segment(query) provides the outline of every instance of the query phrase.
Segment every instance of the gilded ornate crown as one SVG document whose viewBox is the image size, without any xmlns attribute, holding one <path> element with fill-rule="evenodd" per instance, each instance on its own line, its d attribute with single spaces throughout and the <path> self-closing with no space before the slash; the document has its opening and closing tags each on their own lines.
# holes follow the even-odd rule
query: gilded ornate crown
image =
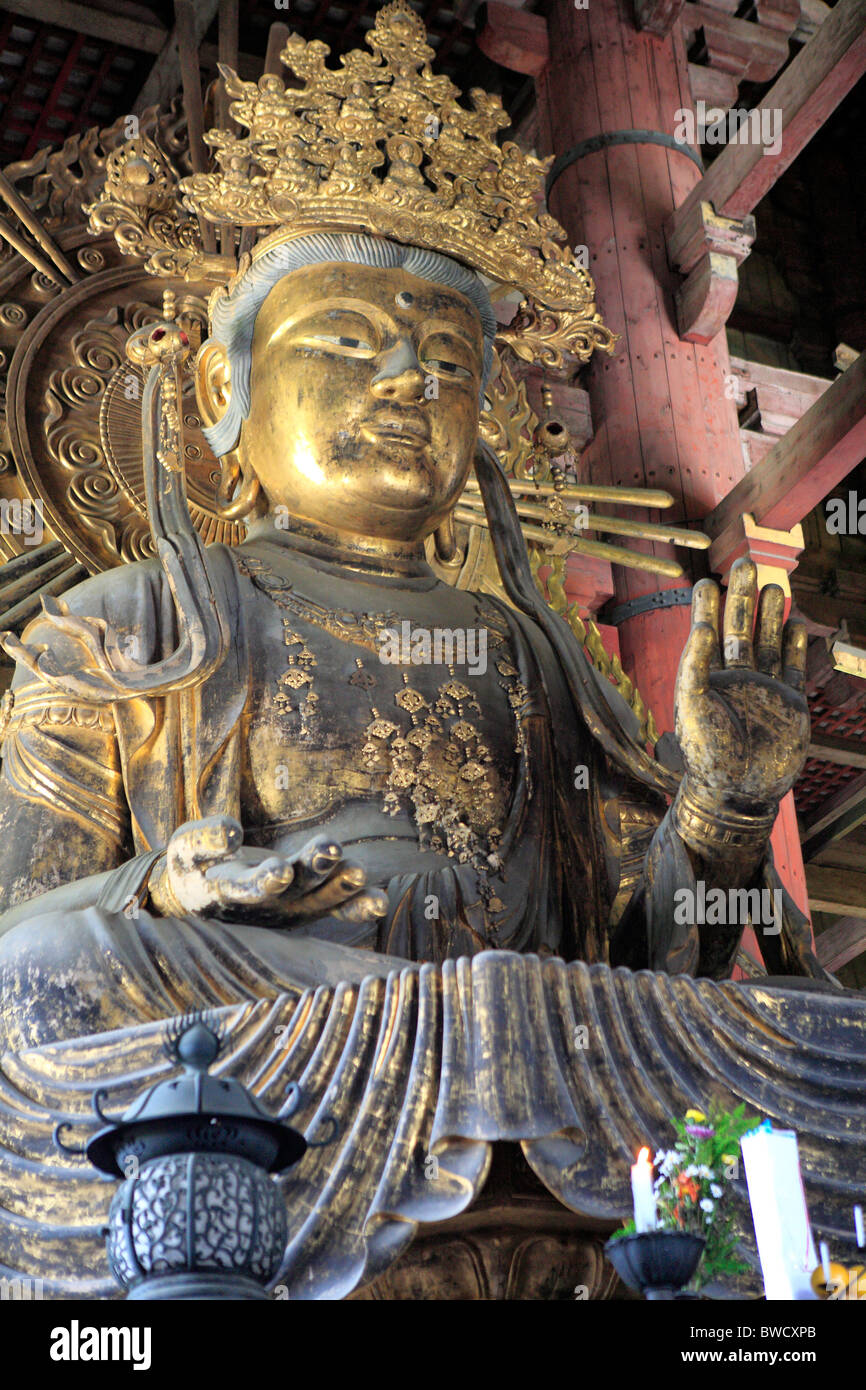
<svg viewBox="0 0 866 1390">
<path fill-rule="evenodd" d="M 497 336 L 524 359 L 561 367 L 565 352 L 585 362 L 596 346 L 611 352 L 616 340 L 595 309 L 593 279 L 575 260 L 562 228 L 543 208 L 544 175 L 550 163 L 523 152 L 514 142 L 497 143 L 496 133 L 511 123 L 498 97 L 473 88 L 467 110 L 449 77 L 433 74 L 424 25 L 403 0 L 384 5 L 366 39 L 372 53 L 355 50 L 342 57 L 340 69 L 327 68 L 328 46 L 291 35 L 280 57 L 300 82 L 288 88 L 276 75 L 265 75 L 256 83 L 243 81 L 229 68 L 221 67 L 232 116 L 248 135 L 213 128 L 204 138 L 214 152 L 215 170 L 179 180 L 153 141 L 133 139 L 109 158 L 104 192 L 89 210 L 93 230 L 113 230 L 122 249 L 148 256 L 151 271 L 222 283 L 247 268 L 247 257 L 223 254 L 244 244 L 237 228 L 259 229 L 254 255 L 282 240 L 318 230 L 364 231 L 449 255 L 487 276 L 504 291 L 519 290 L 523 301 L 514 322 Z M 216 255 L 210 223 L 220 226 L 222 254 Z"/>
</svg>

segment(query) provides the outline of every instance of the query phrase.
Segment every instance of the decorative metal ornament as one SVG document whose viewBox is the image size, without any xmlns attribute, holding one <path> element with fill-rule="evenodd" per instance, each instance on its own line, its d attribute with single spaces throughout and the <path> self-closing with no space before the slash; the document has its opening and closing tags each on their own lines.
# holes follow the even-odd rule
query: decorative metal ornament
<svg viewBox="0 0 866 1390">
<path fill-rule="evenodd" d="M 117 1121 L 103 1113 L 104 1091 L 94 1093 L 93 1109 L 106 1126 L 91 1137 L 83 1150 L 70 1148 L 61 1140 L 62 1124 L 55 1129 L 55 1143 L 66 1152 L 84 1153 L 95 1168 L 114 1177 L 126 1177 L 111 1202 L 106 1230 L 108 1259 L 113 1275 L 132 1300 L 267 1299 L 266 1289 L 278 1273 L 288 1238 L 286 1207 L 282 1193 L 270 1175 L 280 1173 L 298 1163 L 308 1148 L 330 1142 L 333 1132 L 313 1145 L 298 1131 L 283 1122 L 300 1105 L 301 1090 L 294 1084 L 278 1119 L 263 1109 L 240 1082 L 208 1074 L 222 1047 L 222 1037 L 198 1015 L 179 1020 L 165 1042 L 169 1057 L 185 1066 L 183 1076 L 156 1084 Z"/>
</svg>

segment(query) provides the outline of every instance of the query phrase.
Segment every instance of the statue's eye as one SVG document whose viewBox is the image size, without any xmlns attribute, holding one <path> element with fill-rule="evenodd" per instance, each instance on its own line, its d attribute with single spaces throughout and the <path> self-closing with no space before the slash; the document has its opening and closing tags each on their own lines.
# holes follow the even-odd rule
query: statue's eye
<svg viewBox="0 0 866 1390">
<path fill-rule="evenodd" d="M 369 357 L 377 350 L 378 336 L 375 327 L 360 314 L 342 310 L 336 310 L 317 314 L 296 328 L 293 339 L 295 345 L 302 348 L 318 349 L 324 352 L 331 351 L 352 357 Z"/>
<path fill-rule="evenodd" d="M 364 339 L 346 335 L 333 335 L 317 332 L 314 336 L 316 340 L 329 343 L 347 349 L 367 352 L 372 351 L 372 344 Z"/>
<path fill-rule="evenodd" d="M 429 357 L 425 359 L 425 365 L 437 371 L 453 377 L 468 378 L 473 374 L 466 368 L 456 363 L 438 358 Z"/>
</svg>

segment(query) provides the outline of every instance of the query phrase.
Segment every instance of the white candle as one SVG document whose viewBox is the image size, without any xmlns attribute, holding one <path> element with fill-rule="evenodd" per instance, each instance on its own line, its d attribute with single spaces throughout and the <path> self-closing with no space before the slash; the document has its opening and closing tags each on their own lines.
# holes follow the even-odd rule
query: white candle
<svg viewBox="0 0 866 1390">
<path fill-rule="evenodd" d="M 858 1248 L 862 1248 L 866 1243 L 866 1228 L 864 1228 L 864 1219 L 863 1208 L 859 1205 L 854 1205 L 854 1216 L 857 1242 Z"/>
<path fill-rule="evenodd" d="M 634 1219 L 637 1232 L 644 1232 L 656 1229 L 656 1204 L 653 1189 L 653 1170 L 648 1148 L 642 1148 L 639 1154 L 637 1161 L 631 1168 L 631 1181 L 634 1205 Z"/>
<path fill-rule="evenodd" d="M 820 1256 L 825 1285 L 829 1287 L 831 1280 L 831 1273 L 829 1252 L 829 1248 L 827 1242 L 820 1242 Z"/>
</svg>

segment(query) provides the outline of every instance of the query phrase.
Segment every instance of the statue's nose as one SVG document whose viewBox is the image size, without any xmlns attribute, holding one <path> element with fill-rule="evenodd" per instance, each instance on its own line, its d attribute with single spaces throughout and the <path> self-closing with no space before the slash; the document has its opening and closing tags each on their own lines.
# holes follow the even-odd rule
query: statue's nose
<svg viewBox="0 0 866 1390">
<path fill-rule="evenodd" d="M 379 370 L 371 381 L 370 390 L 379 399 L 424 400 L 424 375 L 412 344 L 406 339 L 402 339 L 382 355 Z"/>
</svg>

